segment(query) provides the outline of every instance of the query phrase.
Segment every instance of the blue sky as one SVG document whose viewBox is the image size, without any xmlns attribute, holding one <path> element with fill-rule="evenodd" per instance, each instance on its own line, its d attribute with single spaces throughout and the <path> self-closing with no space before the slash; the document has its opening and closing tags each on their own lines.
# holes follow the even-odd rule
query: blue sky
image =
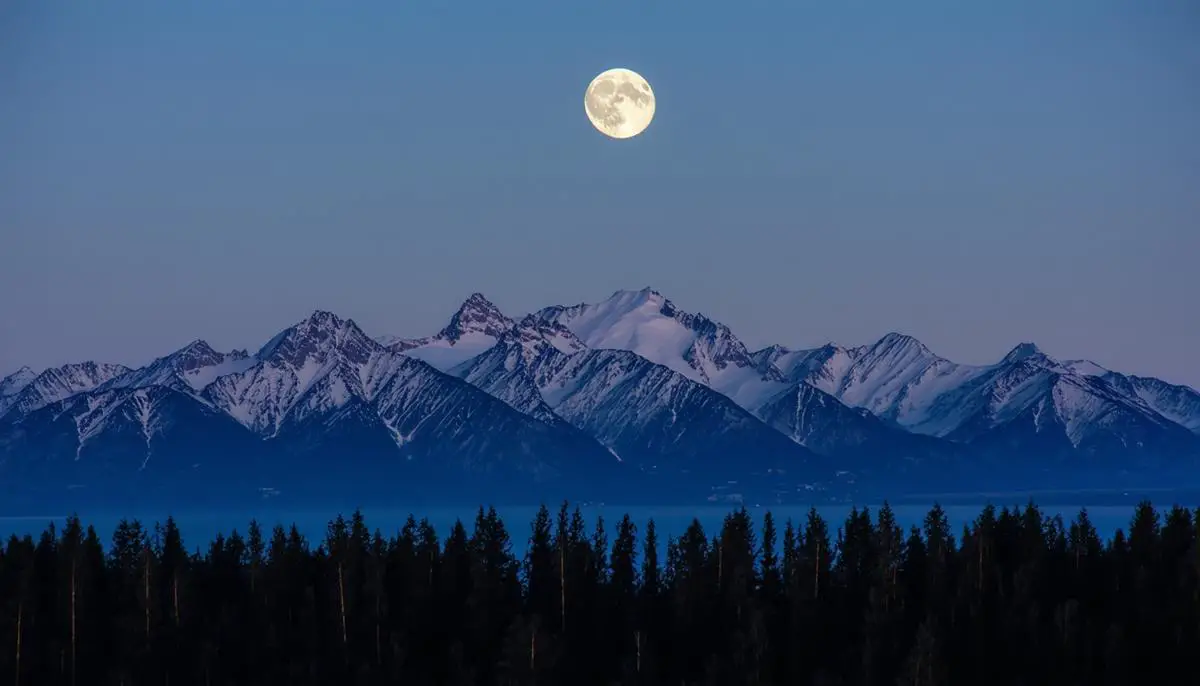
<svg viewBox="0 0 1200 686">
<path fill-rule="evenodd" d="M 202 336 L 221 348 L 253 346 L 318 307 L 352 317 L 372 333 L 419 335 L 437 330 L 471 291 L 482 291 L 513 315 L 549 304 L 600 300 L 616 289 L 655 286 L 682 307 L 723 320 L 751 344 L 866 343 L 893 329 L 916 335 L 939 353 L 962 362 L 992 362 L 1019 341 L 1034 340 L 1050 354 L 1200 385 L 1200 9 L 1186 0 L 1021 2 L 560 2 L 146 2 L 61 3 L 21 0 L 0 5 L 0 369 L 92 358 L 136 364 Z M 652 83 L 659 103 L 646 134 L 623 142 L 606 139 L 590 128 L 582 108 L 583 89 L 595 74 L 614 65 L 636 69 Z"/>
</svg>

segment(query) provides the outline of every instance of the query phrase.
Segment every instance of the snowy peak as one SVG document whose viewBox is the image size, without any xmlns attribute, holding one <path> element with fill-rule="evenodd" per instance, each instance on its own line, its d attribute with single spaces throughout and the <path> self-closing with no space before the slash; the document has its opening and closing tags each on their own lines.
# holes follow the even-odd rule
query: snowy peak
<svg viewBox="0 0 1200 686">
<path fill-rule="evenodd" d="M 849 351 L 855 365 L 862 370 L 869 369 L 879 373 L 885 369 L 907 370 L 910 374 L 914 370 L 924 368 L 944 360 L 936 355 L 917 339 L 909 335 L 892 332 L 886 335 L 874 344 Z"/>
<path fill-rule="evenodd" d="M 655 363 L 662 364 L 691 378 L 707 384 L 712 382 L 714 375 L 729 367 L 751 368 L 755 365 L 747 349 L 728 327 L 703 315 L 685 312 L 656 290 L 647 287 L 637 291 L 618 291 L 601 303 L 548 307 L 533 315 L 543 321 L 564 326 L 589 348 L 624 350 L 634 352 Z"/>
<path fill-rule="evenodd" d="M 27 366 L 23 366 L 11 374 L 0 380 L 0 403 L 3 403 L 3 399 L 14 395 L 18 393 L 36 378 L 37 374 Z"/>
<path fill-rule="evenodd" d="M 869 348 L 869 355 L 880 358 L 885 357 L 896 359 L 911 359 L 917 357 L 936 357 L 926 346 L 917 339 L 909 335 L 895 332 L 887 334 Z"/>
<path fill-rule="evenodd" d="M 1029 342 L 1022 342 L 1013 348 L 1003 359 L 1001 364 L 1012 364 L 1027 360 L 1042 361 L 1050 359 L 1033 343 Z"/>
<path fill-rule="evenodd" d="M 879 417 L 917 432 L 941 435 L 958 425 L 940 406 L 950 393 L 960 388 L 986 369 L 955 364 L 936 355 L 914 337 L 898 333 L 889 333 L 873 344 L 851 349 L 845 349 L 831 344 L 795 357 L 783 366 L 789 379 L 802 380 L 832 395 L 851 407 L 866 409 Z"/>
<path fill-rule="evenodd" d="M 363 332 L 353 320 L 341 318 L 329 312 L 318 310 L 304 320 L 281 332 L 264 346 L 256 357 L 261 360 L 281 361 L 296 366 L 302 366 L 310 359 L 320 364 L 334 354 L 355 362 L 364 363 L 382 347 Z"/>
<path fill-rule="evenodd" d="M 728 397 L 743 408 L 751 410 L 786 386 L 786 378 L 768 361 L 764 364 L 765 355 L 756 360 L 729 327 L 704 315 L 683 311 L 657 291 L 646 288 L 639 291 L 619 291 L 601 303 L 545 308 L 534 315 L 540 320 L 565 326 L 588 348 L 629 351 L 709 387 Z"/>
<path fill-rule="evenodd" d="M 1114 372 L 1092 365 L 1103 372 L 1084 375 L 1101 379 L 1124 397 L 1136 399 L 1163 417 L 1184 427 L 1195 433 L 1200 434 L 1200 392 L 1187 386 L 1173 384 L 1154 378 L 1125 375 Z"/>
<path fill-rule="evenodd" d="M 656 291 L 648 288 L 637 291 L 619 290 L 603 301 L 595 304 L 582 303 L 571 306 L 551 306 L 538 311 L 534 316 L 545 321 L 564 325 L 580 339 L 591 348 L 624 349 L 637 334 L 636 328 L 641 324 L 660 319 L 672 319 L 676 311 L 673 304 Z"/>
<path fill-rule="evenodd" d="M 754 365 L 745 346 L 726 325 L 714 321 L 700 314 L 675 313 L 676 318 L 686 327 L 695 333 L 696 338 L 685 357 L 694 368 L 706 370 L 710 368 L 722 370 L 731 365 L 741 367 L 750 367 Z"/>
<path fill-rule="evenodd" d="M 425 362 L 441 371 L 447 371 L 493 347 L 499 339 L 511 333 L 517 325 L 480 293 L 473 293 L 451 318 L 449 323 L 436 335 L 415 339 L 394 339 L 387 345 L 388 349 Z"/>
<path fill-rule="evenodd" d="M 197 339 L 171 355 L 175 368 L 182 372 L 186 372 L 218 364 L 225 361 L 226 356 L 214 350 L 206 341 Z"/>
<path fill-rule="evenodd" d="M 343 319 L 326 311 L 318 311 L 306 319 L 280 333 L 264 346 L 256 357 L 242 360 L 243 370 L 222 376 L 205 388 L 205 399 L 260 435 L 272 436 L 279 432 L 285 421 L 295 421 L 299 415 L 318 413 L 342 407 L 354 399 L 363 400 L 377 367 L 387 367 L 394 356 L 387 353 L 381 345 L 366 335 L 353 320 Z"/>
<path fill-rule="evenodd" d="M 853 407 L 863 409 L 914 432 L 970 443 L 1004 442 L 1011 447 L 1026 441 L 1050 441 L 1071 450 L 1108 450 L 1097 445 L 1151 445 L 1150 433 L 1166 436 L 1172 433 L 1164 417 L 1186 427 L 1190 404 L 1178 393 L 1139 392 L 1129 380 L 1126 389 L 1116 389 L 1117 376 L 1089 362 L 1059 363 L 1030 342 L 1018 344 L 998 363 L 986 366 L 959 365 L 939 357 L 913 337 L 891 332 L 872 345 L 845 351 L 828 346 L 809 353 L 793 365 L 788 378 L 800 378 Z M 784 366 L 785 353 L 771 353 L 777 366 Z"/>
<path fill-rule="evenodd" d="M 751 360 L 754 362 L 756 368 L 763 372 L 775 365 L 776 361 L 788 354 L 792 351 L 782 345 L 774 344 L 750 353 Z"/>
<path fill-rule="evenodd" d="M 101 388 L 144 388 L 154 386 L 165 386 L 190 394 L 199 393 L 221 376 L 245 371 L 256 362 L 242 349 L 227 353 L 216 352 L 206 341 L 196 340 L 180 349 L 145 366 L 121 375 L 104 384 Z"/>
<path fill-rule="evenodd" d="M 0 415 L 13 414 L 22 416 L 47 405 L 96 388 L 114 378 L 128 372 L 129 368 L 119 365 L 88 361 L 81 363 L 74 363 L 48 369 L 24 383 L 20 390 L 7 397 L 0 396 Z"/>
<path fill-rule="evenodd" d="M 456 342 L 468 333 L 481 334 L 497 338 L 513 328 L 514 322 L 503 314 L 500 309 L 479 292 L 471 295 L 452 317 L 449 323 L 437 336 L 451 342 Z"/>
</svg>

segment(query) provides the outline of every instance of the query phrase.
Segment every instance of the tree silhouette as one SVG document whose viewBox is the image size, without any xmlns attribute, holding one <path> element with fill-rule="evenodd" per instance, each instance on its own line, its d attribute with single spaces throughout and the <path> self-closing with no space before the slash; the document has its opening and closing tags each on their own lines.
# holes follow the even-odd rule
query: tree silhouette
<svg viewBox="0 0 1200 686">
<path fill-rule="evenodd" d="M 746 509 L 732 510 L 714 533 L 695 521 L 667 544 L 663 560 L 655 524 L 621 517 L 610 534 L 604 520 L 587 521 L 577 507 L 537 511 L 522 560 L 514 558 L 508 529 L 493 508 L 479 509 L 470 531 L 459 521 L 441 536 L 427 521 L 411 518 L 391 537 L 370 530 L 361 512 L 333 519 L 315 547 L 293 525 L 225 532 L 188 553 L 174 519 L 148 528 L 134 520 L 120 522 L 107 545 L 75 516 L 35 537 L 10 537 L 0 553 L 0 681 L 15 684 L 383 684 L 746 684 L 1088 684 L 1191 683 L 1191 662 L 1200 637 L 1200 517 L 1180 505 L 1160 512 L 1147 502 L 1134 508 L 1128 528 L 1103 541 L 1085 509 L 1066 524 L 1030 503 L 1020 508 L 987 507 L 955 537 L 943 509 L 934 505 L 920 526 L 902 532 L 890 507 L 856 508 L 833 531 L 814 508 L 801 523 L 785 522 L 780 537 L 769 513 L 756 523 Z"/>
</svg>

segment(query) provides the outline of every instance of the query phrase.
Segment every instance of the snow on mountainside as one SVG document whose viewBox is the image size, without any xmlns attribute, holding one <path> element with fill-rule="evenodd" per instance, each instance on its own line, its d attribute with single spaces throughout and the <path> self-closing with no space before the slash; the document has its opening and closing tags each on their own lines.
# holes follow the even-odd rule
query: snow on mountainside
<svg viewBox="0 0 1200 686">
<path fill-rule="evenodd" d="M 27 366 L 24 366 L 13 373 L 0 380 L 0 417 L 4 414 L 9 405 L 10 399 L 14 397 L 36 378 L 37 374 Z"/>
<path fill-rule="evenodd" d="M 59 482 L 68 475 L 95 486 L 114 474 L 140 471 L 156 454 L 169 461 L 186 454 L 193 464 L 207 464 L 219 456 L 261 462 L 267 470 L 256 472 L 273 485 L 286 484 L 300 489 L 408 492 L 423 488 L 426 495 L 444 494 L 452 484 L 461 491 L 501 485 L 513 493 L 545 483 L 575 483 L 572 492 L 583 493 L 625 482 L 634 493 L 638 487 L 626 472 L 616 473 L 619 461 L 600 444 L 563 420 L 541 421 L 520 412 L 488 394 L 417 359 L 391 352 L 364 334 L 354 322 L 320 310 L 274 337 L 252 357 L 240 353 L 222 355 L 198 342 L 133 372 L 124 368 L 110 370 L 109 379 L 123 377 L 117 382 L 46 405 L 0 431 L 0 460 L 7 475 Z M 228 368 L 232 361 L 237 367 L 209 383 L 199 372 Z M 363 484 L 363 474 L 372 474 L 379 484 Z M 69 465 L 59 474 L 52 466 Z"/>
<path fill-rule="evenodd" d="M 496 345 L 474 358 L 454 368 L 450 372 L 524 413 L 549 422 L 564 421 L 545 401 L 537 382 L 538 370 L 548 370 L 565 362 L 566 355 L 548 340 L 539 336 L 536 330 L 523 328 L 500 337 Z"/>
<path fill-rule="evenodd" d="M 549 417 L 542 421 L 523 414 L 468 383 L 441 373 L 421 361 L 402 358 L 402 366 L 377 393 L 375 404 L 378 414 L 398 443 L 411 443 L 425 454 L 436 455 L 443 461 L 453 461 L 460 472 L 490 474 L 507 471 L 511 474 L 524 474 L 537 482 L 562 477 L 605 480 L 621 477 L 615 470 L 619 462 L 590 437 L 569 425 Z"/>
<path fill-rule="evenodd" d="M 835 397 L 850 406 L 863 408 L 884 419 L 919 433 L 942 436 L 950 432 L 961 420 L 953 401 L 955 394 L 987 368 L 956 364 L 935 355 L 916 339 L 902 334 L 890 333 L 872 345 L 848 349 L 830 345 L 814 350 L 780 355 L 779 359 L 789 380 L 805 382 Z"/>
<path fill-rule="evenodd" d="M 724 396 L 672 370 L 624 350 L 583 350 L 569 354 L 559 348 L 552 337 L 540 338 L 528 328 L 502 338 L 492 349 L 454 370 L 459 376 L 523 411 L 542 417 L 551 412 L 599 440 L 624 462 L 661 473 L 702 475 L 715 483 L 736 477 L 739 469 L 764 475 L 776 470 L 792 471 L 797 478 L 809 478 L 820 471 L 818 458 L 765 425 Z"/>
<path fill-rule="evenodd" d="M 132 478 L 139 475 L 184 479 L 183 483 L 211 480 L 210 485 L 223 485 L 248 474 L 258 450 L 257 440 L 224 414 L 208 406 L 190 394 L 163 386 L 140 388 L 121 388 L 87 391 L 47 405 L 26 415 L 19 423 L 0 434 L 0 482 L 35 484 L 73 484 L 102 489 L 121 489 L 133 486 Z"/>
<path fill-rule="evenodd" d="M 836 384 L 826 382 L 823 388 L 805 377 L 818 366 L 824 369 L 818 377 L 844 371 L 851 362 L 843 351 L 830 347 L 814 351 L 791 351 L 776 345 L 751 354 L 728 327 L 701 315 L 683 312 L 656 291 L 646 289 L 636 292 L 619 292 L 600 304 L 545 308 L 535 316 L 567 327 L 592 348 L 629 350 L 678 372 L 721 393 L 797 443 L 822 454 L 838 458 L 843 468 L 871 468 L 878 472 L 901 459 L 918 460 L 922 457 L 944 456 L 956 451 L 934 439 L 910 438 L 907 433 L 868 414 L 853 410 L 827 392 Z"/>
<path fill-rule="evenodd" d="M 471 358 L 493 346 L 498 338 L 513 328 L 514 322 L 503 315 L 496 306 L 480 293 L 473 293 L 453 316 L 447 326 L 435 335 L 419 339 L 383 339 L 390 342 L 388 348 L 395 352 L 402 352 L 411 357 L 423 360 L 440 370 L 444 371 Z"/>
<path fill-rule="evenodd" d="M 706 470 L 731 469 L 734 460 L 743 468 L 761 472 L 773 469 L 791 470 L 810 478 L 821 461 L 790 442 L 724 396 L 664 366 L 653 363 L 631 352 L 618 350 L 595 350 L 569 357 L 559 368 L 546 371 L 539 380 L 543 396 L 558 414 L 584 429 L 628 460 L 636 456 L 652 464 L 699 471 L 707 460 Z"/>
<path fill-rule="evenodd" d="M 840 450 L 858 442 L 835 403 L 796 385 L 801 384 L 820 390 L 850 407 L 868 411 L 888 424 L 919 434 L 972 442 L 1024 416 L 1037 404 L 1052 411 L 1055 421 L 1044 415 L 1026 430 L 1058 432 L 1072 449 L 1096 452 L 1096 445 L 1128 444 L 1135 453 L 1151 442 L 1174 451 L 1191 451 L 1172 429 L 1175 423 L 1193 430 L 1200 422 L 1190 390 L 1157 382 L 1128 382 L 1124 393 L 1083 381 L 1083 363 L 1073 368 L 1048 358 L 1030 342 L 1018 345 L 997 365 L 961 365 L 937 356 L 913 337 L 892 332 L 873 344 L 849 349 L 831 345 L 812 350 L 792 350 L 775 345 L 750 354 L 728 328 L 703 316 L 682 312 L 655 290 L 619 291 L 601 303 L 548 307 L 536 313 L 538 318 L 565 325 L 588 346 L 632 351 L 720 391 L 794 439 L 809 444 L 801 435 L 815 426 L 844 429 Z M 781 398 L 790 399 L 794 407 L 781 406 Z M 1114 385 L 1118 380 L 1110 374 L 1103 377 Z M 802 418 L 803 430 L 791 425 Z"/>
<path fill-rule="evenodd" d="M 286 417 L 293 413 L 292 421 L 302 421 L 306 415 L 341 406 L 355 397 L 366 397 L 393 361 L 380 345 L 370 338 L 351 320 L 344 320 L 329 312 L 317 311 L 308 318 L 278 334 L 255 355 L 257 363 L 243 371 L 222 376 L 206 387 L 204 398 L 256 433 L 269 437 L 277 434 Z M 309 390 L 319 385 L 322 391 L 305 396 Z"/>
<path fill-rule="evenodd" d="M 811 468 L 815 457 L 801 447 L 794 445 L 723 396 L 681 374 L 627 351 L 591 350 L 565 325 L 532 314 L 515 323 L 477 293 L 471 297 L 442 333 L 408 345 L 403 354 L 444 364 L 448 371 L 516 409 L 549 425 L 566 424 L 596 439 L 631 468 L 723 483 L 739 473 L 728 455 L 738 454 L 743 469 L 754 465 L 757 473 L 765 475 L 784 465 L 798 476 Z M 486 350 L 450 367 L 451 358 L 429 356 L 429 348 L 446 350 L 445 341 L 471 333 L 484 334 L 477 339 Z M 468 329 L 460 324 L 466 319 L 476 324 Z M 463 312 L 475 312 L 482 316 L 464 317 Z"/>
<path fill-rule="evenodd" d="M 772 369 L 760 370 L 744 345 L 727 326 L 702 315 L 683 312 L 657 291 L 647 288 L 638 291 L 618 291 L 602 303 L 549 307 L 535 313 L 536 318 L 565 326 L 590 348 L 626 350 L 667 367 L 726 395 L 743 407 L 752 409 L 786 388 L 785 379 Z"/>
<path fill-rule="evenodd" d="M 977 378 L 977 383 L 968 386 L 969 392 L 960 395 L 958 401 L 967 413 L 949 435 L 954 438 L 969 441 L 1005 425 L 1025 422 L 1033 433 L 1055 432 L 1063 435 L 1073 448 L 1093 449 L 1102 443 L 1125 444 L 1128 449 L 1150 448 L 1149 444 L 1165 438 L 1185 441 L 1190 438 L 1182 428 L 1163 417 L 1137 398 L 1125 397 L 1099 377 L 1077 375 L 1037 350 L 1028 354 L 1011 354 Z"/>
<path fill-rule="evenodd" d="M 1199 446 L 1176 430 L 1181 428 L 1137 395 L 1122 392 L 1100 376 L 1079 373 L 1095 366 L 1078 362 L 1064 364 L 1050 358 L 1031 343 L 1019 344 L 995 365 L 973 366 L 956 364 L 935 355 L 913 337 L 891 333 L 873 345 L 847 349 L 829 346 L 793 357 L 788 367 L 789 376 L 826 391 L 849 405 L 864 408 L 911 431 L 964 442 L 991 445 L 1001 440 L 1012 450 L 1020 445 L 1046 452 L 1110 453 L 1125 451 L 1132 455 L 1157 451 L 1192 454 Z"/>
<path fill-rule="evenodd" d="M 292 453 L 325 456 L 347 453 L 369 455 L 390 454 L 426 462 L 421 468 L 427 474 L 438 463 L 442 476 L 492 473 L 494 478 L 523 474 L 535 483 L 563 477 L 579 478 L 578 469 L 590 467 L 596 476 L 604 474 L 616 462 L 600 445 L 573 427 L 552 417 L 528 417 L 476 388 L 413 357 L 389 351 L 362 332 L 355 323 L 325 312 L 318 312 L 275 337 L 257 356 L 258 363 L 244 372 L 224 376 L 211 385 L 204 395 L 254 432 L 287 445 Z M 479 318 L 459 317 L 453 327 L 463 336 Z"/>
<path fill-rule="evenodd" d="M 28 369 L 6 378 L 5 390 L 20 388 L 7 397 L 0 396 L 0 418 L 9 421 L 13 421 L 47 405 L 96 388 L 111 379 L 128 372 L 128 368 L 121 365 L 90 362 L 74 363 L 48 369 L 28 380 Z"/>
<path fill-rule="evenodd" d="M 228 353 L 217 352 L 204 340 L 197 340 L 166 356 L 158 358 L 149 364 L 116 377 L 103 384 L 101 388 L 143 388 L 155 386 L 167 386 L 188 393 L 200 393 L 214 381 L 223 376 L 244 371 L 255 364 L 256 360 L 243 350 L 238 350 Z"/>
<path fill-rule="evenodd" d="M 1200 433 L 1200 392 L 1187 386 L 1171 384 L 1154 378 L 1121 375 L 1113 373 L 1104 379 L 1120 390 L 1131 389 L 1144 402 L 1164 417 L 1183 426 L 1196 433 Z"/>
<path fill-rule="evenodd" d="M 964 453 L 955 446 L 937 438 L 907 432 L 901 428 L 887 423 L 867 411 L 846 406 L 832 396 L 804 383 L 797 383 L 762 405 L 755 414 L 766 423 L 798 443 L 819 453 L 839 456 L 845 468 L 883 472 L 898 468 L 909 468 L 918 464 L 936 464 Z"/>
<path fill-rule="evenodd" d="M 1073 360 L 1062 364 L 1076 374 L 1101 378 L 1127 397 L 1136 397 L 1164 417 L 1196 433 L 1200 433 L 1200 392 L 1187 386 L 1171 384 L 1154 378 L 1126 375 L 1111 371 L 1087 360 Z"/>
</svg>

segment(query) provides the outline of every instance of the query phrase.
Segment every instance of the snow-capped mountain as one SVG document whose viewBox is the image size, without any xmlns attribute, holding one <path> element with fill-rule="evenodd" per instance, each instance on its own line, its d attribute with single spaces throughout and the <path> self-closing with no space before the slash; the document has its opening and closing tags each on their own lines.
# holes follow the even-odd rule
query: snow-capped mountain
<svg viewBox="0 0 1200 686">
<path fill-rule="evenodd" d="M 793 441 L 823 455 L 838 458 L 841 468 L 884 470 L 918 461 L 919 456 L 943 456 L 957 451 L 937 440 L 913 438 L 905 431 L 850 408 L 803 378 L 800 368 L 811 352 L 794 353 L 776 345 L 752 354 L 727 326 L 702 315 L 684 312 L 659 293 L 649 288 L 638 291 L 619 291 L 600 304 L 545 308 L 534 315 L 538 319 L 565 327 L 592 348 L 626 350 L 664 366 L 727 397 Z"/>
<path fill-rule="evenodd" d="M 298 459 L 322 461 L 338 454 L 381 470 L 389 466 L 429 474 L 487 477 L 499 483 L 519 477 L 536 484 L 577 477 L 580 469 L 591 470 L 592 475 L 609 473 L 616 461 L 605 449 L 570 425 L 526 416 L 469 384 L 437 370 L 417 358 L 393 352 L 366 335 L 354 322 L 326 312 L 318 312 L 280 333 L 256 354 L 257 363 L 244 371 L 223 376 L 207 388 L 203 397 L 261 437 L 272 440 Z"/>
<path fill-rule="evenodd" d="M 775 363 L 788 377 L 824 390 L 849 406 L 861 408 L 914 433 L 936 436 L 1004 455 L 1036 455 L 1038 459 L 1077 456 L 1090 459 L 1133 460 L 1155 457 L 1200 455 L 1200 446 L 1184 425 L 1164 415 L 1134 392 L 1115 386 L 1116 377 L 1080 372 L 1096 365 L 1077 363 L 1063 364 L 1047 356 L 1032 343 L 1021 343 L 994 365 L 976 366 L 956 364 L 936 355 L 911 336 L 892 333 L 872 345 L 848 349 L 831 346 L 796 353 L 782 350 L 760 351 L 760 360 L 775 359 Z M 1156 398 L 1187 398 L 1181 390 L 1173 397 L 1168 392 Z M 1176 400 L 1175 409 L 1185 411 L 1186 403 Z"/>
<path fill-rule="evenodd" d="M 910 335 L 891 333 L 872 344 L 849 349 L 830 344 L 814 350 L 793 350 L 777 345 L 750 353 L 728 327 L 701 315 L 683 312 L 658 292 L 647 288 L 640 291 L 619 291 L 601 303 L 543 308 L 535 316 L 567 327 L 589 347 L 628 350 L 677 371 L 724 394 L 794 440 L 821 451 L 844 456 L 861 444 L 866 427 L 838 408 L 839 404 L 878 416 L 883 437 L 896 427 L 908 432 L 992 449 L 1001 444 L 1007 452 L 1049 451 L 1058 456 L 1142 455 L 1200 456 L 1200 444 L 1177 431 L 1182 427 L 1195 434 L 1200 418 L 1195 390 L 1151 379 L 1139 381 L 1103 370 L 1085 373 L 1081 362 L 1070 366 L 1048 358 L 1032 343 L 1021 343 L 996 365 L 961 365 L 939 357 Z M 898 447 L 904 443 L 894 434 L 871 443 Z M 1019 438 L 1024 431 L 1038 440 Z M 942 447 L 936 453 L 956 452 Z"/>
<path fill-rule="evenodd" d="M 940 436 L 950 433 L 962 420 L 959 413 L 967 411 L 957 403 L 956 394 L 986 372 L 988 368 L 956 364 L 935 355 L 913 337 L 891 332 L 872 345 L 848 349 L 830 345 L 809 351 L 774 350 L 774 364 L 791 382 L 804 382 L 832 395 L 848 405 L 863 408 L 883 419 L 918 433 Z"/>
<path fill-rule="evenodd" d="M 11 399 L 17 395 L 38 376 L 30 367 L 25 366 L 0 380 L 0 416 L 2 416 L 11 403 Z"/>
<path fill-rule="evenodd" d="M 765 423 L 800 444 L 818 453 L 837 456 L 843 465 L 857 470 L 884 473 L 943 467 L 950 460 L 963 457 L 966 451 L 945 440 L 908 432 L 884 421 L 867 411 L 845 405 L 832 396 L 806 383 L 795 383 L 760 406 L 756 413 Z"/>
<path fill-rule="evenodd" d="M 0 484 L 38 477 L 96 486 L 111 472 L 142 472 L 147 465 L 212 464 L 232 460 L 254 476 L 258 485 L 327 494 L 331 492 L 443 497 L 502 487 L 505 493 L 563 487 L 563 496 L 626 483 L 637 493 L 636 476 L 619 471 L 619 461 L 605 448 L 565 421 L 545 422 L 519 412 L 482 391 L 419 360 L 392 352 L 365 335 L 354 322 L 320 311 L 275 336 L 253 356 L 212 354 L 207 346 L 194 345 L 137 370 L 114 370 L 115 383 L 47 405 L 0 432 Z M 239 367 L 207 382 L 202 373 L 222 365 Z"/>
<path fill-rule="evenodd" d="M 474 294 L 442 333 L 406 349 L 404 354 L 441 362 L 447 370 L 525 413 L 546 422 L 567 422 L 609 448 L 622 462 L 640 470 L 672 474 L 677 479 L 689 474 L 713 483 L 735 480 L 739 473 L 771 474 L 789 472 L 797 479 L 813 478 L 820 460 L 810 452 L 780 436 L 728 398 L 678 372 L 626 350 L 590 350 L 567 326 L 546 317 L 530 315 L 515 323 L 479 294 Z M 455 365 L 453 358 L 428 354 L 431 348 L 441 350 L 447 332 L 456 331 L 465 311 L 487 312 L 487 316 L 472 320 L 488 327 L 485 351 Z M 735 465 L 728 456 L 739 454 L 742 463 Z"/>
<path fill-rule="evenodd" d="M 213 381 L 226 375 L 243 371 L 254 365 L 256 360 L 243 350 L 237 350 L 227 353 L 216 352 L 206 341 L 197 340 L 168 355 L 158 358 L 148 365 L 127 372 L 111 379 L 99 387 L 104 389 L 127 388 L 144 388 L 156 386 L 167 386 L 186 393 L 201 394 Z"/>
<path fill-rule="evenodd" d="M 24 368 L 0 382 L 4 394 L 0 396 L 0 420 L 14 421 L 44 406 L 96 388 L 108 381 L 131 370 L 121 365 L 93 362 L 89 361 L 64 365 L 48 369 L 32 377 L 29 368 Z"/>
<path fill-rule="evenodd" d="M 388 359 L 381 345 L 371 339 L 351 320 L 344 320 L 329 312 L 317 311 L 303 321 L 282 331 L 261 348 L 254 357 L 255 363 L 246 369 L 220 377 L 206 387 L 203 397 L 260 436 L 271 437 L 278 433 L 286 418 L 294 423 L 303 422 L 308 415 L 338 408 L 352 399 L 364 399 L 387 371 Z"/>
<path fill-rule="evenodd" d="M 1200 455 L 1195 434 L 1159 414 L 1139 398 L 1126 396 L 1099 377 L 1077 375 L 1038 351 L 1028 354 L 1010 355 L 963 388 L 959 396 L 963 408 L 962 419 L 947 435 L 952 439 L 993 448 L 1030 450 L 1045 456 L 1086 458 L 1095 461 L 1111 461 L 1131 466 L 1134 461 L 1147 460 L 1156 461 L 1174 455 L 1193 457 Z"/>
<path fill-rule="evenodd" d="M 69 483 L 110 486 L 141 472 L 226 478 L 244 467 L 257 453 L 255 440 L 226 415 L 206 405 L 188 393 L 166 386 L 150 386 L 138 388 L 115 388 L 83 392 L 31 411 L 0 438 L 0 465 L 6 478 L 28 478 L 32 472 L 65 480 Z"/>
<path fill-rule="evenodd" d="M 548 340 L 538 339 L 527 330 L 500 339 L 497 345 L 468 363 L 455 368 L 454 373 L 523 411 L 542 417 L 550 412 L 589 434 L 607 447 L 624 462 L 645 470 L 677 475 L 697 474 L 711 481 L 726 481 L 750 474 L 790 473 L 797 483 L 826 477 L 821 459 L 774 431 L 723 395 L 672 370 L 624 350 L 584 350 L 568 355 Z"/>
<path fill-rule="evenodd" d="M 496 306 L 479 293 L 473 293 L 453 316 L 447 326 L 435 335 L 418 339 L 385 339 L 388 348 L 395 352 L 403 352 L 412 357 L 423 360 L 441 370 L 446 370 L 469 359 L 493 346 L 498 338 L 513 328 L 514 322 L 503 315 Z"/>
<path fill-rule="evenodd" d="M 136 369 L 88 361 L 37 372 L 24 368 L 0 380 L 0 490 L 26 485 L 61 493 L 68 485 L 189 494 L 266 486 L 296 493 L 415 498 L 546 498 L 552 492 L 571 497 L 685 499 L 752 487 L 771 498 L 805 488 L 830 488 L 846 473 L 894 488 L 922 486 L 978 487 L 1004 477 L 1014 485 L 1043 485 L 1050 470 L 1074 484 L 1083 470 L 1108 470 L 1099 482 L 1130 471 L 1193 479 L 1200 459 L 1200 392 L 1156 379 L 1124 375 L 1083 360 L 1057 361 L 1026 342 L 992 365 L 962 365 L 940 357 L 911 336 L 892 332 L 871 345 L 794 350 L 777 344 L 751 352 L 728 327 L 703 315 L 684 312 L 655 290 L 619 291 L 600 303 L 549 307 L 512 319 L 481 294 L 471 294 L 440 332 L 423 338 L 372 338 L 353 321 L 322 310 L 283 330 L 255 352 L 218 352 L 201 339 Z"/>
<path fill-rule="evenodd" d="M 1196 433 L 1200 433 L 1200 392 L 1186 386 L 1171 384 L 1154 378 L 1125 375 L 1105 369 L 1094 363 L 1084 360 L 1065 361 L 1064 365 L 1076 374 L 1100 377 L 1126 397 L 1137 397 L 1162 416 Z"/>
<path fill-rule="evenodd" d="M 534 314 L 539 319 L 564 326 L 589 348 L 627 350 L 710 387 L 731 398 L 741 406 L 751 410 L 786 387 L 785 379 L 775 373 L 773 369 L 759 370 L 746 347 L 728 327 L 703 315 L 683 312 L 656 290 L 645 288 L 638 291 L 618 291 L 601 303 L 547 307 Z"/>
</svg>

